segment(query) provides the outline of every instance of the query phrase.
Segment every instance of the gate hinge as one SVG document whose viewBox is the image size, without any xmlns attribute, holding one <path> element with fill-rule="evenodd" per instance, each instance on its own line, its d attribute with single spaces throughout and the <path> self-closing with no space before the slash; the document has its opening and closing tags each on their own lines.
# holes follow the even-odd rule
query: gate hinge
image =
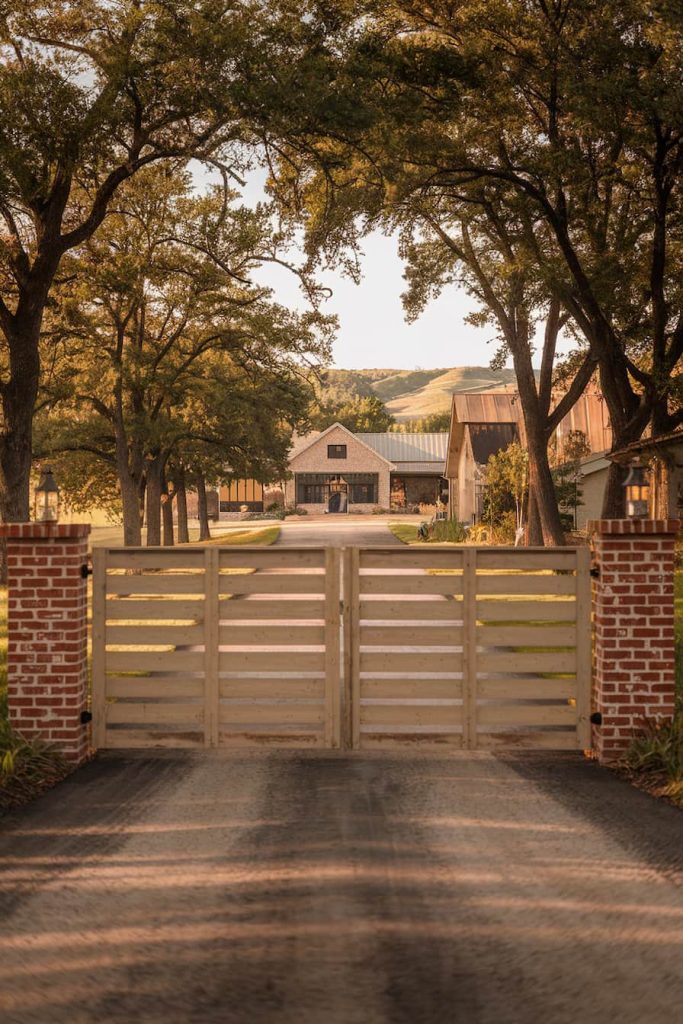
<svg viewBox="0 0 683 1024">
<path fill-rule="evenodd" d="M 93 567 L 87 564 L 83 564 L 80 570 L 80 574 L 83 579 L 86 579 L 93 574 Z"/>
<path fill-rule="evenodd" d="M 600 567 L 596 565 L 590 568 L 590 576 L 595 579 L 600 577 Z"/>
<path fill-rule="evenodd" d="M 339 603 L 339 609 L 340 615 L 342 615 L 343 616 L 345 608 L 345 605 L 344 600 L 340 600 Z"/>
<path fill-rule="evenodd" d="M 80 720 L 81 724 L 89 724 L 92 720 L 92 712 L 88 710 L 83 710 L 80 714 Z"/>
<path fill-rule="evenodd" d="M 598 726 L 602 725 L 603 721 L 603 717 L 601 711 L 595 711 L 590 716 L 590 720 L 591 724 Z"/>
</svg>

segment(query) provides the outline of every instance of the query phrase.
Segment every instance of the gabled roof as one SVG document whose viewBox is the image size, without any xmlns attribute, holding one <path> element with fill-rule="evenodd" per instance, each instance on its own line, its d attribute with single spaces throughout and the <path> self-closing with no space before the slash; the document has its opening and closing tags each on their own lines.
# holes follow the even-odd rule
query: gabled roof
<svg viewBox="0 0 683 1024">
<path fill-rule="evenodd" d="M 389 462 L 414 463 L 443 463 L 446 456 L 448 437 L 448 432 L 424 433 L 401 433 L 388 432 L 384 433 L 359 433 L 354 436 L 370 447 Z"/>
<path fill-rule="evenodd" d="M 609 454 L 608 458 L 616 462 L 625 462 L 641 454 L 648 454 L 660 448 L 676 447 L 683 444 L 683 426 L 669 433 L 655 437 L 645 437 Z"/>
<path fill-rule="evenodd" d="M 517 426 L 513 423 L 472 423 L 468 425 L 474 461 L 478 464 L 486 465 L 490 457 L 505 449 L 519 437 Z"/>
<path fill-rule="evenodd" d="M 388 459 L 370 445 L 363 439 L 366 437 L 383 435 L 369 435 L 355 434 L 340 423 L 336 422 L 321 432 L 317 432 L 303 436 L 295 441 L 289 456 L 290 462 L 301 454 L 317 442 L 321 440 L 333 430 L 338 429 L 342 431 L 354 440 L 358 441 L 371 451 L 378 457 L 389 464 L 391 460 Z"/>
</svg>

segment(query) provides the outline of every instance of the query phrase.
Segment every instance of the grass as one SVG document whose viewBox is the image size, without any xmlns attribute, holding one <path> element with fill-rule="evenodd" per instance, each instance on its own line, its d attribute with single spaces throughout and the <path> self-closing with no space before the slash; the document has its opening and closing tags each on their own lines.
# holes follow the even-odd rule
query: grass
<svg viewBox="0 0 683 1024">
<path fill-rule="evenodd" d="M 395 537 L 405 544 L 412 544 L 417 543 L 417 526 L 409 523 L 394 523 L 389 525 L 389 529 Z"/>
<path fill-rule="evenodd" d="M 251 529 L 236 531 L 218 536 L 208 541 L 199 542 L 200 546 L 232 546 L 255 545 L 268 546 L 272 545 L 278 540 L 281 528 L 276 525 L 257 529 Z M 196 547 L 198 542 L 191 542 Z"/>
</svg>

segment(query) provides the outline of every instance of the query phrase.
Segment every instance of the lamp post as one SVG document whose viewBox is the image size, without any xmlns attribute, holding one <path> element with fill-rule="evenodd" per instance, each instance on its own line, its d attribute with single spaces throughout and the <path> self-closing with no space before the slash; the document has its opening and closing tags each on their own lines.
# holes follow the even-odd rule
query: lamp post
<svg viewBox="0 0 683 1024">
<path fill-rule="evenodd" d="M 35 490 L 35 521 L 50 522 L 57 522 L 59 517 L 59 488 L 55 481 L 50 467 L 44 467 L 41 472 L 40 480 Z"/>
<path fill-rule="evenodd" d="M 628 475 L 624 482 L 626 502 L 626 517 L 631 519 L 638 518 L 647 518 L 649 513 L 649 507 L 650 487 L 647 469 L 637 460 L 630 465 Z"/>
</svg>

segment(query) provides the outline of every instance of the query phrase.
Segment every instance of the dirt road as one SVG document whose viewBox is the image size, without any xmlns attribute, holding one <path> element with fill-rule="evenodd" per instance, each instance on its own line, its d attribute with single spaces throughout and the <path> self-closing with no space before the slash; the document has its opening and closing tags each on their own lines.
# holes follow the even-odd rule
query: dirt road
<svg viewBox="0 0 683 1024">
<path fill-rule="evenodd" d="M 344 515 L 309 517 L 290 517 L 282 523 L 280 536 L 277 542 L 279 546 L 387 546 L 403 547 L 402 542 L 397 539 L 387 526 L 388 520 L 384 517 Z M 420 522 L 419 517 L 405 517 L 405 522 Z"/>
<path fill-rule="evenodd" d="M 622 1024 L 654 1024 L 680 1018 L 683 939 L 683 816 L 576 755 L 533 756 L 273 753 L 188 755 L 178 752 L 166 756 L 108 757 L 85 768 L 52 793 L 0 825 L 0 1019 L 7 1024 L 89 1024 L 93 1022 L 191 1024 L 566 1024 L 618 1021 Z"/>
</svg>

